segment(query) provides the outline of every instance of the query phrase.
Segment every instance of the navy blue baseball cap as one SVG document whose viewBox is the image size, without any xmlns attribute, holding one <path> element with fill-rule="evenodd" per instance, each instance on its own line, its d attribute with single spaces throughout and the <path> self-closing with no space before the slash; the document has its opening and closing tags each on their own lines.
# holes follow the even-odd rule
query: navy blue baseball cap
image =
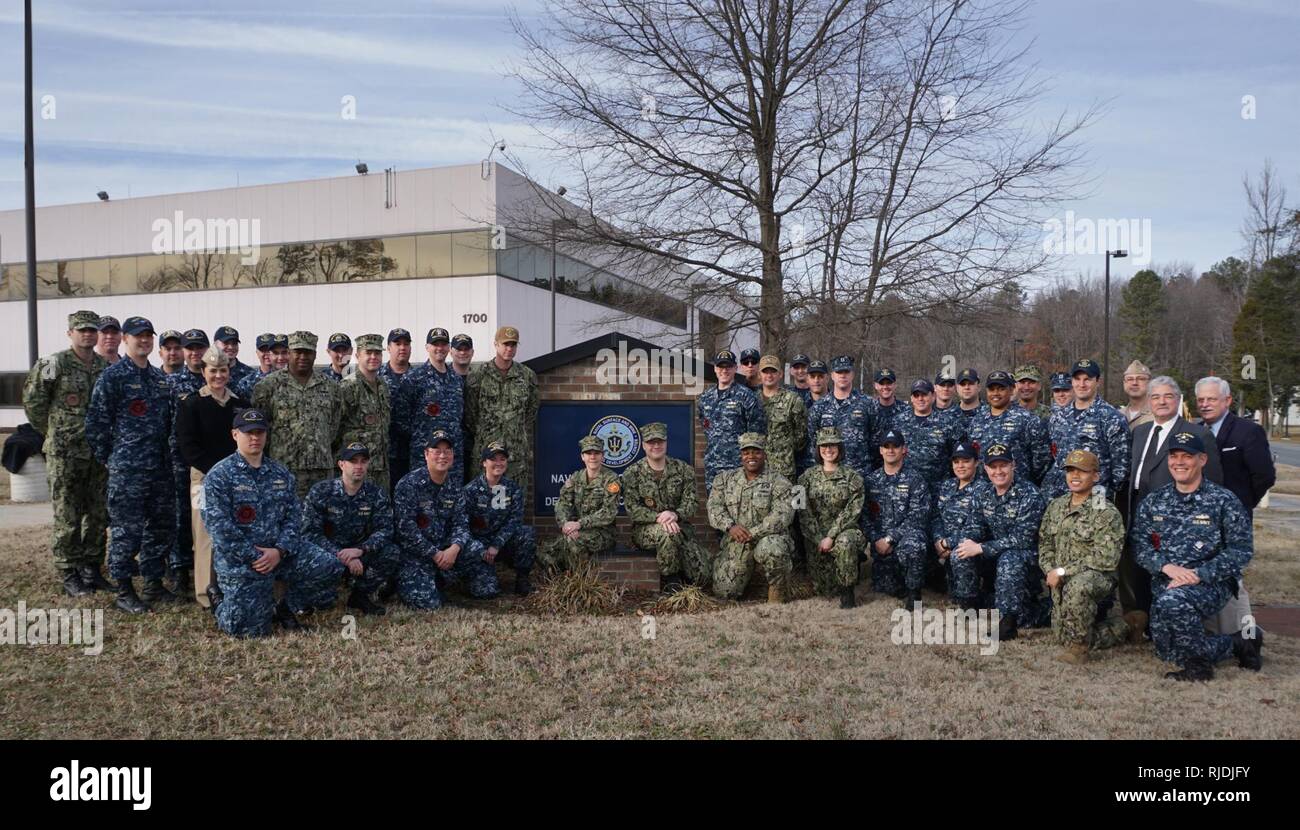
<svg viewBox="0 0 1300 830">
<path fill-rule="evenodd" d="M 288 349 L 288 334 L 275 334 L 274 339 L 273 348 L 281 348 Z"/>
<path fill-rule="evenodd" d="M 215 331 L 214 339 L 220 342 L 240 342 L 240 337 L 237 330 L 230 326 L 221 326 Z"/>
<path fill-rule="evenodd" d="M 187 348 L 200 347 L 207 348 L 210 344 L 209 339 L 205 332 L 199 329 L 189 329 L 184 332 L 182 341 L 182 345 Z"/>
<path fill-rule="evenodd" d="M 922 378 L 914 381 L 911 387 L 911 392 L 914 393 L 920 392 L 928 394 L 934 392 L 933 385 L 927 380 Z"/>
<path fill-rule="evenodd" d="M 808 355 L 802 353 L 798 353 L 790 361 L 791 366 L 805 365 L 805 366 L 809 365 L 811 361 Z"/>
<path fill-rule="evenodd" d="M 935 374 L 934 385 L 955 385 L 956 379 L 950 375 L 946 374 L 943 370 L 941 370 Z"/>
<path fill-rule="evenodd" d="M 720 367 L 736 365 L 736 356 L 729 350 L 725 349 L 718 352 L 715 356 L 714 365 Z"/>
<path fill-rule="evenodd" d="M 989 464 L 996 461 L 1001 461 L 1014 462 L 1013 457 L 1008 447 L 1000 442 L 989 447 L 984 453 L 984 463 Z"/>
<path fill-rule="evenodd" d="M 269 424 L 264 414 L 259 410 L 252 408 L 236 411 L 232 426 L 242 432 L 247 432 L 257 430 L 269 431 Z"/>
<path fill-rule="evenodd" d="M 1072 390 L 1071 376 L 1063 372 L 1052 373 L 1050 385 L 1053 391 Z"/>
<path fill-rule="evenodd" d="M 875 382 L 880 383 L 892 383 L 896 382 L 896 376 L 893 370 L 888 368 L 883 368 L 876 371 L 874 377 Z"/>
<path fill-rule="evenodd" d="M 828 367 L 826 362 L 821 360 L 814 360 L 809 363 L 808 370 L 809 374 L 819 373 L 824 374 L 828 373 Z"/>
<path fill-rule="evenodd" d="M 434 344 L 440 342 L 449 343 L 450 339 L 448 332 L 445 328 L 435 327 L 429 330 L 426 337 L 426 344 Z"/>
<path fill-rule="evenodd" d="M 846 371 L 851 371 L 854 367 L 854 360 L 852 356 L 846 355 L 842 355 L 831 358 L 830 367 L 833 372 Z"/>
<path fill-rule="evenodd" d="M 430 436 L 429 440 L 426 447 L 436 447 L 438 443 L 446 441 L 454 450 L 455 443 L 450 435 L 447 431 L 439 429 L 434 431 Z"/>
<path fill-rule="evenodd" d="M 122 327 L 117 318 L 110 316 L 104 316 L 100 318 L 98 325 L 98 330 L 102 331 L 114 329 L 121 331 Z"/>
<path fill-rule="evenodd" d="M 739 359 L 741 363 L 752 361 L 756 363 L 761 357 L 759 350 L 751 348 L 743 350 L 742 351 Z"/>
<path fill-rule="evenodd" d="M 170 340 L 175 340 L 179 343 L 182 342 L 183 338 L 182 334 L 178 331 L 174 330 L 166 330 L 161 335 L 159 340 L 160 344 L 164 344 Z"/>
<path fill-rule="evenodd" d="M 980 382 L 980 378 L 977 371 L 973 368 L 965 368 L 960 371 L 957 378 L 958 383 L 965 381 L 972 381 L 976 383 Z"/>
<path fill-rule="evenodd" d="M 458 333 L 451 338 L 450 343 L 451 348 L 456 349 L 469 348 L 473 348 L 473 340 L 468 334 L 462 333 Z"/>
<path fill-rule="evenodd" d="M 352 339 L 345 333 L 337 332 L 330 335 L 328 342 L 327 349 L 331 350 L 343 348 L 352 348 Z"/>
<path fill-rule="evenodd" d="M 387 343 L 391 343 L 403 339 L 407 340 L 409 343 L 412 339 L 410 332 L 404 328 L 398 327 L 390 330 L 387 336 Z"/>
<path fill-rule="evenodd" d="M 1098 378 L 1101 373 L 1099 365 L 1096 362 L 1086 358 L 1083 358 L 1074 363 L 1070 372 L 1071 377 L 1078 373 L 1083 372 L 1093 378 Z"/>
<path fill-rule="evenodd" d="M 154 334 L 155 330 L 151 322 L 147 318 L 136 316 L 126 318 L 121 329 L 124 334 L 133 335 L 140 335 L 145 333 Z"/>
<path fill-rule="evenodd" d="M 978 449 L 971 443 L 964 441 L 959 441 L 953 448 L 951 452 L 951 458 L 956 459 L 960 458 L 967 459 L 977 459 L 979 455 Z"/>
<path fill-rule="evenodd" d="M 498 454 L 502 454 L 509 458 L 509 451 L 506 445 L 502 442 L 498 441 L 494 441 L 485 446 L 481 454 L 481 460 L 487 460 Z"/>
<path fill-rule="evenodd" d="M 342 448 L 339 455 L 339 459 L 343 461 L 347 461 L 363 455 L 368 458 L 372 457 L 370 450 L 364 443 L 358 442 L 353 442 Z"/>
<path fill-rule="evenodd" d="M 905 437 L 901 431 L 892 428 L 885 432 L 881 439 L 880 444 L 882 447 L 887 445 L 906 446 L 906 441 Z"/>
<path fill-rule="evenodd" d="M 267 351 L 273 348 L 276 338 L 275 334 L 269 333 L 258 334 L 255 343 L 257 351 Z"/>
<path fill-rule="evenodd" d="M 1192 431 L 1181 431 L 1169 437 L 1168 452 L 1177 450 L 1195 454 L 1202 454 L 1207 452 L 1201 437 Z"/>
<path fill-rule="evenodd" d="M 985 387 L 997 386 L 1014 387 L 1015 382 L 1010 373 L 999 370 L 990 373 L 985 382 Z"/>
</svg>

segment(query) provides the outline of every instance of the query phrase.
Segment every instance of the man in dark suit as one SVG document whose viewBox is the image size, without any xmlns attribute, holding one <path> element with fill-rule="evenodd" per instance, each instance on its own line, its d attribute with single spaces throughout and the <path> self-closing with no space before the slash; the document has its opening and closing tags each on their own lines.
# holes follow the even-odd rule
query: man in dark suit
<svg viewBox="0 0 1300 830">
<path fill-rule="evenodd" d="M 1248 516 L 1253 518 L 1253 510 L 1276 481 L 1276 471 L 1266 432 L 1262 427 L 1252 421 L 1240 418 L 1231 411 L 1233 401 L 1229 384 L 1221 378 L 1210 376 L 1198 381 L 1195 388 L 1198 409 L 1204 425 L 1212 432 L 1221 457 L 1224 479 L 1223 484 L 1241 500 Z M 1236 598 L 1231 600 L 1214 620 L 1207 621 L 1217 633 L 1234 634 L 1242 629 L 1244 618 L 1251 617 L 1249 598 L 1244 586 L 1240 586 Z"/>
<path fill-rule="evenodd" d="M 1147 400 L 1153 419 L 1133 428 L 1131 449 L 1132 465 L 1125 492 L 1121 494 L 1120 504 L 1125 516 L 1126 527 L 1131 527 L 1138 506 L 1145 497 L 1173 481 L 1167 462 L 1170 436 L 1186 432 L 1197 435 L 1206 447 L 1208 459 L 1203 471 L 1204 477 L 1217 484 L 1223 484 L 1224 477 L 1219 453 L 1209 429 L 1186 420 L 1180 416 L 1182 397 L 1178 383 L 1168 376 L 1157 376 L 1149 382 Z M 1134 560 L 1132 545 L 1128 545 L 1121 560 L 1119 571 L 1119 598 L 1124 612 L 1139 610 L 1149 614 L 1151 601 L 1150 574 Z"/>
</svg>

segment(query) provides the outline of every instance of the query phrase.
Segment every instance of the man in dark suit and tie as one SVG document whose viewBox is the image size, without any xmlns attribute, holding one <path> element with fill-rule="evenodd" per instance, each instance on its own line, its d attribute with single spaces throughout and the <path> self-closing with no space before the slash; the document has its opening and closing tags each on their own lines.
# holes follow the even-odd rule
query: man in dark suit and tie
<svg viewBox="0 0 1300 830">
<path fill-rule="evenodd" d="M 1253 518 L 1253 510 L 1276 481 L 1276 471 L 1266 432 L 1262 427 L 1252 421 L 1238 417 L 1231 410 L 1233 400 L 1229 384 L 1221 378 L 1210 376 L 1197 381 L 1195 389 L 1197 407 L 1203 423 L 1212 433 L 1221 457 L 1224 479 L 1223 484 L 1241 500 L 1248 516 Z M 1243 629 L 1243 618 L 1251 617 L 1249 598 L 1244 586 L 1239 586 L 1237 597 L 1231 599 L 1215 620 L 1208 621 L 1216 633 L 1233 634 Z"/>
<path fill-rule="evenodd" d="M 1126 492 L 1121 495 L 1120 504 L 1124 511 L 1126 526 L 1131 528 L 1139 503 L 1151 493 L 1173 481 L 1167 462 L 1170 435 L 1186 432 L 1198 435 L 1207 449 L 1208 459 L 1203 472 L 1205 478 L 1217 484 L 1225 483 L 1219 453 L 1209 429 L 1204 426 L 1187 421 L 1180 416 L 1182 397 L 1178 383 L 1168 376 L 1159 376 L 1149 381 L 1148 400 L 1153 420 L 1136 426 L 1132 434 L 1131 456 L 1132 464 Z M 1150 574 L 1135 561 L 1131 544 L 1121 558 L 1119 580 L 1119 598 L 1124 612 L 1139 610 L 1149 614 L 1151 601 Z"/>
</svg>

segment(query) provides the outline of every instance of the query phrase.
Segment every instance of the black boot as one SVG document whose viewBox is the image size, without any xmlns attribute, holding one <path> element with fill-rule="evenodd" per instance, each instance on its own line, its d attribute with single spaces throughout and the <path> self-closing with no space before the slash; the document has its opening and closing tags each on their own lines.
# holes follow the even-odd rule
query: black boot
<svg viewBox="0 0 1300 830">
<path fill-rule="evenodd" d="M 911 591 L 910 590 L 905 606 L 907 611 L 912 612 L 916 605 L 922 602 L 922 593 L 920 589 L 916 589 Z"/>
<path fill-rule="evenodd" d="M 164 603 L 170 603 L 178 601 L 179 597 L 166 588 L 161 578 L 154 578 L 145 580 L 143 589 L 140 594 L 141 599 L 149 604 Z"/>
<path fill-rule="evenodd" d="M 1257 672 L 1262 668 L 1262 658 L 1261 654 L 1263 638 L 1263 631 L 1256 627 L 1253 638 L 1245 638 L 1240 631 L 1233 635 L 1233 652 L 1238 661 L 1238 666 Z"/>
<path fill-rule="evenodd" d="M 225 597 L 217 585 L 216 581 L 212 581 L 204 591 L 210 602 L 210 611 L 215 615 L 219 606 Z"/>
<path fill-rule="evenodd" d="M 76 569 L 69 569 L 63 571 L 62 587 L 65 594 L 72 597 L 77 597 L 87 595 L 93 593 L 93 589 L 89 586 L 85 584 L 82 578 Z"/>
<path fill-rule="evenodd" d="M 98 566 L 94 565 L 84 565 L 80 569 L 81 582 L 89 589 L 93 591 L 111 591 L 115 589 L 114 585 L 102 576 Z"/>
<path fill-rule="evenodd" d="M 517 570 L 516 573 L 515 588 L 514 588 L 516 595 L 522 596 L 526 596 L 532 593 L 534 589 L 530 579 L 530 570 Z"/>
<path fill-rule="evenodd" d="M 1165 673 L 1165 678 L 1183 682 L 1205 682 L 1213 679 L 1214 673 L 1213 667 L 1208 661 L 1198 658 L 1190 658 L 1181 671 Z"/>
<path fill-rule="evenodd" d="M 1018 633 L 1018 622 L 1014 614 L 1009 614 L 1001 617 L 999 624 L 999 641 L 1007 641 L 1015 639 Z"/>
<path fill-rule="evenodd" d="M 848 586 L 842 589 L 840 604 L 840 609 L 851 609 L 856 607 L 855 586 Z"/>
<path fill-rule="evenodd" d="M 190 570 L 184 567 L 180 567 L 173 570 L 173 586 L 172 590 L 178 599 L 188 599 L 193 593 L 193 585 Z"/>
<path fill-rule="evenodd" d="M 385 583 L 378 593 L 378 598 L 382 601 L 389 601 L 398 593 L 398 585 L 397 578 L 395 577 Z"/>
<path fill-rule="evenodd" d="M 120 579 L 117 589 L 115 604 L 117 608 L 131 614 L 141 614 L 150 611 L 149 607 L 137 596 L 130 577 Z"/>
<path fill-rule="evenodd" d="M 377 616 L 386 614 L 386 608 L 382 605 L 372 601 L 368 593 L 358 588 L 353 588 L 347 600 L 347 607 L 356 609 L 367 615 L 375 615 Z"/>
<path fill-rule="evenodd" d="M 276 606 L 274 614 L 274 621 L 278 622 L 285 631 L 303 631 L 310 630 L 311 627 L 300 621 L 288 606 L 286 600 L 281 600 Z"/>
</svg>

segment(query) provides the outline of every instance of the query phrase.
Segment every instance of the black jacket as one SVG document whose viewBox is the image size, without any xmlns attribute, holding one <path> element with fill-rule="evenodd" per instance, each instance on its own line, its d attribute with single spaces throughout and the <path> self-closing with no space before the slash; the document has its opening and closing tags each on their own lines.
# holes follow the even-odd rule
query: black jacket
<svg viewBox="0 0 1300 830">
<path fill-rule="evenodd" d="M 1224 417 L 1216 439 L 1224 475 L 1224 486 L 1236 494 L 1246 508 L 1248 515 L 1253 515 L 1254 508 L 1276 481 L 1276 471 L 1267 436 L 1263 428 L 1252 421 L 1241 418 L 1229 411 Z"/>
<path fill-rule="evenodd" d="M 1122 503 L 1126 507 L 1123 511 L 1127 526 L 1131 525 L 1131 520 L 1138 505 L 1145 497 L 1173 480 L 1168 468 L 1169 436 L 1165 436 L 1164 445 L 1157 451 L 1149 449 L 1143 470 L 1139 470 L 1143 454 L 1155 425 L 1154 421 L 1144 423 L 1134 428 L 1131 438 L 1131 470 L 1126 489 L 1126 497 Z M 1178 416 L 1169 427 L 1169 435 L 1184 431 L 1198 435 L 1206 446 L 1208 459 L 1203 472 L 1205 478 L 1217 484 L 1224 484 L 1224 478 L 1220 455 L 1212 434 L 1207 426 L 1190 422 Z M 1142 486 L 1140 491 L 1133 489 L 1140 473 Z"/>
<path fill-rule="evenodd" d="M 236 445 L 231 433 L 235 411 L 250 406 L 247 401 L 232 393 L 224 406 L 220 404 L 210 396 L 195 392 L 187 395 L 180 401 L 175 422 L 178 449 L 184 462 L 206 474 L 214 464 L 236 451 Z"/>
</svg>

